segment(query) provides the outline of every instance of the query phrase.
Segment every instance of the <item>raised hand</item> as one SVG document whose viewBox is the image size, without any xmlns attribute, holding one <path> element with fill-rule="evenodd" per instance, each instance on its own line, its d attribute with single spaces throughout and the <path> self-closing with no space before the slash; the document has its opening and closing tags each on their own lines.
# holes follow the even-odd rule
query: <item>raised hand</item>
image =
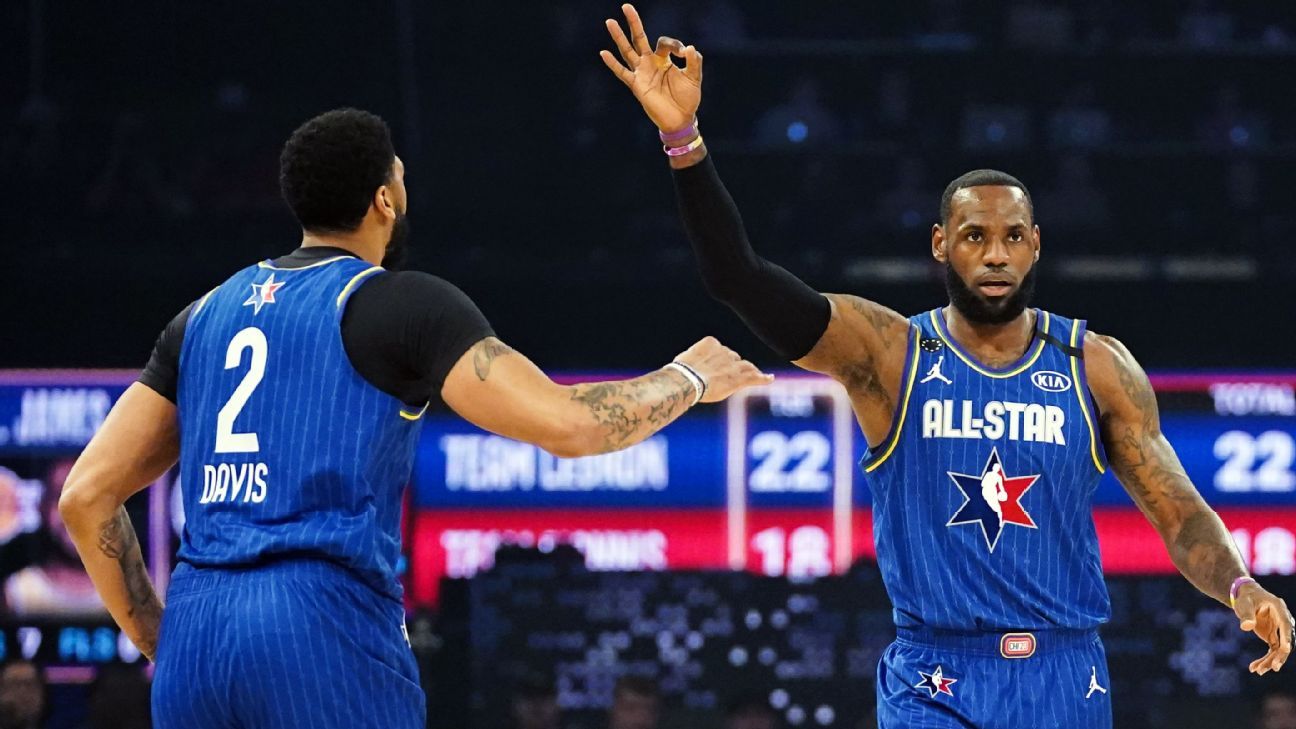
<svg viewBox="0 0 1296 729">
<path fill-rule="evenodd" d="M 740 357 L 737 353 L 720 343 L 716 338 L 708 336 L 695 344 L 677 357 L 676 361 L 686 364 L 705 380 L 707 384 L 705 395 L 701 401 L 710 403 L 722 401 L 740 389 L 768 384 L 774 380 L 773 375 L 763 373 L 756 366 Z"/>
<path fill-rule="evenodd" d="M 625 65 L 618 62 L 609 50 L 600 51 L 600 56 L 609 69 L 632 91 L 649 117 L 661 131 L 670 133 L 685 128 L 693 121 L 701 101 L 702 55 L 692 46 L 684 46 L 680 41 L 664 36 L 659 38 L 655 50 L 650 47 L 640 17 L 632 5 L 625 3 L 622 7 L 630 30 L 629 40 L 617 20 L 607 19 L 605 23 Z M 682 69 L 672 62 L 671 55 L 683 58 L 686 66 Z"/>
<path fill-rule="evenodd" d="M 1296 628 L 1296 623 L 1284 600 L 1270 593 L 1256 583 L 1251 582 L 1242 586 L 1238 593 L 1234 608 L 1242 630 L 1254 633 L 1269 645 L 1269 650 L 1265 656 L 1252 662 L 1249 667 L 1251 672 L 1262 675 L 1272 670 L 1279 670 L 1291 654 L 1293 632 Z"/>
</svg>

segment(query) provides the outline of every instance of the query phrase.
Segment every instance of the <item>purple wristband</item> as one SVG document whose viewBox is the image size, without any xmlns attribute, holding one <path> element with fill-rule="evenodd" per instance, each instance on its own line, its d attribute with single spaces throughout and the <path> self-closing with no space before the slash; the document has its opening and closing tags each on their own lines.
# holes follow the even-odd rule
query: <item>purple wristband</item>
<svg viewBox="0 0 1296 729">
<path fill-rule="evenodd" d="M 1230 600 L 1230 604 L 1236 603 L 1235 602 L 1239 591 L 1243 585 L 1250 583 L 1256 583 L 1256 580 L 1248 576 L 1243 576 L 1238 578 L 1237 578 L 1232 582 L 1229 593 Z"/>
<path fill-rule="evenodd" d="M 659 137 L 663 143 L 667 143 L 684 139 L 696 134 L 697 120 L 695 116 L 693 120 L 689 125 L 682 129 L 668 134 L 659 130 Z"/>
<path fill-rule="evenodd" d="M 663 151 L 670 157 L 675 157 L 682 156 L 694 151 L 702 145 L 704 139 L 699 134 L 694 140 L 687 145 L 676 147 L 664 146 Z"/>
</svg>

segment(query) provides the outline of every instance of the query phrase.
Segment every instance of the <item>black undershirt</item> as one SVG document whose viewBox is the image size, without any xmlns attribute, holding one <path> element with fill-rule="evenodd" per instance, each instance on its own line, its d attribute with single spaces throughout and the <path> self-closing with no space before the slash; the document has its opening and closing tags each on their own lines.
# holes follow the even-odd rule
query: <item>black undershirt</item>
<svg viewBox="0 0 1296 729">
<path fill-rule="evenodd" d="M 353 366 L 370 384 L 411 406 L 420 407 L 428 401 L 439 407 L 441 387 L 449 371 L 471 346 L 494 333 L 485 317 L 467 295 L 445 280 L 426 273 L 414 271 L 392 271 L 367 277 L 348 299 L 341 325 L 344 348 Z M 193 307 L 192 302 L 167 325 L 157 340 L 151 358 L 139 377 L 139 381 L 175 403 L 181 349 L 186 326 Z M 353 254 L 343 249 L 321 246 L 298 249 L 272 262 L 279 268 L 299 268 L 329 257 Z"/>
</svg>

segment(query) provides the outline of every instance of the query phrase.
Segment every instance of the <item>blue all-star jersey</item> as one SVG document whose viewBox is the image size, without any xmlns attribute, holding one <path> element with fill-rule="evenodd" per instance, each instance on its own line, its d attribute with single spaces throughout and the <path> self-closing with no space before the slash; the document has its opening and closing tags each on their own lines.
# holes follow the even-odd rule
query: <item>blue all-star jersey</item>
<svg viewBox="0 0 1296 729">
<path fill-rule="evenodd" d="M 266 261 L 238 272 L 194 306 L 183 339 L 177 397 L 181 431 L 180 467 L 185 521 L 179 553 L 180 560 L 200 566 L 252 565 L 282 556 L 315 557 L 342 564 L 385 595 L 400 598 L 401 590 L 396 574 L 399 556 L 401 491 L 409 476 L 422 416 L 367 382 L 353 367 L 345 351 L 341 331 L 342 314 L 349 295 L 383 269 L 349 256 L 338 256 L 299 268 L 278 268 Z"/>
<path fill-rule="evenodd" d="M 873 494 L 874 535 L 879 565 L 900 627 L 925 626 L 958 630 L 1026 630 L 1055 628 L 1092 628 L 1107 620 L 1110 610 L 1092 515 L 1092 497 L 1106 466 L 1082 358 L 1085 323 L 1037 310 L 1036 335 L 1022 359 L 999 370 L 982 365 L 952 339 L 939 309 L 912 317 L 904 379 L 891 434 L 861 462 Z"/>
</svg>

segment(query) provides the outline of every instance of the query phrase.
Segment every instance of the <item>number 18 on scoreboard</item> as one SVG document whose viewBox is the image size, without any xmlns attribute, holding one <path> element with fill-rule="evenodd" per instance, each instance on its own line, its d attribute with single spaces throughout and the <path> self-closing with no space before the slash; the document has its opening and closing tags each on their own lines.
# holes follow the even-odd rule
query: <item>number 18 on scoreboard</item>
<svg viewBox="0 0 1296 729">
<path fill-rule="evenodd" d="M 829 380 L 791 377 L 762 388 L 740 391 L 727 402 L 727 550 L 730 567 L 775 576 L 810 577 L 845 571 L 853 558 L 852 532 L 853 434 L 855 423 L 849 398 L 839 384 Z"/>
</svg>

